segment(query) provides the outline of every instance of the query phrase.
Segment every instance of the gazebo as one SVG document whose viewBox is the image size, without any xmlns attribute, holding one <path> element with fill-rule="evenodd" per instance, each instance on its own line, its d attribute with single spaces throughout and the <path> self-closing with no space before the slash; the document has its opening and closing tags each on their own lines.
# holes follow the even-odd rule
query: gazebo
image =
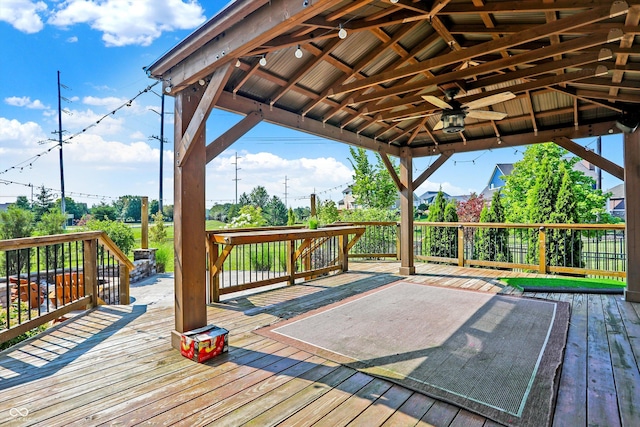
<svg viewBox="0 0 640 427">
<path fill-rule="evenodd" d="M 149 76 L 162 81 L 164 93 L 175 97 L 175 321 L 174 346 L 179 345 L 179 333 L 206 325 L 205 284 L 205 166 L 253 127 L 263 121 L 379 152 L 401 193 L 401 275 L 414 274 L 412 192 L 455 153 L 554 142 L 625 182 L 627 255 L 628 259 L 626 300 L 640 303 L 640 155 L 639 118 L 640 50 L 635 42 L 639 29 L 640 5 L 629 6 L 625 1 L 599 1 L 532 0 L 513 2 L 485 0 L 235 0 L 146 69 Z M 615 164 L 575 143 L 575 139 L 624 132 L 624 166 Z M 245 117 L 213 141 L 206 140 L 205 125 L 213 107 L 241 114 Z M 413 158 L 435 156 L 433 164 L 417 176 L 413 176 Z M 400 158 L 400 175 L 391 167 L 390 156 Z"/>
</svg>

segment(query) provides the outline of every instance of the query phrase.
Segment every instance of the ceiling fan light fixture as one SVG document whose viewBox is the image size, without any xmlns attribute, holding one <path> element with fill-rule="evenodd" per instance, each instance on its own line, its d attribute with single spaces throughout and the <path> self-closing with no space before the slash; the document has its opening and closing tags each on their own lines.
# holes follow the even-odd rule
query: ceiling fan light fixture
<svg viewBox="0 0 640 427">
<path fill-rule="evenodd" d="M 464 121 L 466 114 L 462 111 L 452 111 L 444 110 L 441 119 L 443 123 L 443 132 L 450 134 L 462 132 L 464 129 Z"/>
</svg>

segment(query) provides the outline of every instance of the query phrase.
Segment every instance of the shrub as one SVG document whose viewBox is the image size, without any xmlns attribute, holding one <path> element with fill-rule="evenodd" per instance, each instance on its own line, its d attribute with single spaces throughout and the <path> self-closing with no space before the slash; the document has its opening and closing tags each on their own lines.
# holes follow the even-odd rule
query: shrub
<svg viewBox="0 0 640 427">
<path fill-rule="evenodd" d="M 152 215 L 153 220 L 154 224 L 150 229 L 150 235 L 151 241 L 156 243 L 160 245 L 165 241 L 167 237 L 167 233 L 166 228 L 164 222 L 163 214 L 161 212 L 157 212 Z"/>
<path fill-rule="evenodd" d="M 156 257 L 157 273 L 170 272 L 174 270 L 173 255 L 173 248 L 171 244 L 163 244 L 158 247 L 155 255 Z"/>
<path fill-rule="evenodd" d="M 133 231 L 130 227 L 120 221 L 100 220 L 93 219 L 88 221 L 86 226 L 86 230 L 99 230 L 104 231 L 115 244 L 127 255 L 133 248 L 135 244 L 135 239 Z"/>
<path fill-rule="evenodd" d="M 276 260 L 273 254 L 269 250 L 268 244 L 265 248 L 263 244 L 257 244 L 254 251 L 250 246 L 250 261 L 252 270 L 259 271 L 270 271 Z"/>
</svg>

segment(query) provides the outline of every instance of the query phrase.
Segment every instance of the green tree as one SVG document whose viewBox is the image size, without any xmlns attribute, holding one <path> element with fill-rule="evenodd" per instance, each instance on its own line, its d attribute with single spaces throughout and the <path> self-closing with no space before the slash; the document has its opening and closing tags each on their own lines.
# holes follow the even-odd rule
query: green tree
<svg viewBox="0 0 640 427">
<path fill-rule="evenodd" d="M 303 222 L 306 221 L 310 214 L 310 208 L 304 207 L 297 207 L 295 208 L 294 209 L 294 213 L 297 219 Z"/>
<path fill-rule="evenodd" d="M 503 262 L 512 262 L 512 256 L 508 244 L 509 230 L 504 228 L 477 228 L 474 238 L 474 243 L 475 253 L 479 260 L 483 260 Z M 494 192 L 490 207 L 483 207 L 480 217 L 480 223 L 505 223 L 505 214 L 500 191 Z"/>
<path fill-rule="evenodd" d="M 21 209 L 26 210 L 31 210 L 31 205 L 29 201 L 26 196 L 18 196 L 15 203 L 15 206 Z"/>
<path fill-rule="evenodd" d="M 427 255 L 444 257 L 449 255 L 449 251 L 447 245 L 446 231 L 444 227 L 433 226 L 428 228 L 424 240 L 424 250 Z M 443 192 L 440 190 L 436 196 L 433 203 L 430 205 L 427 217 L 427 222 L 443 222 L 445 217 L 446 201 Z"/>
<path fill-rule="evenodd" d="M 127 195 L 119 197 L 120 203 L 119 201 L 118 206 L 122 206 L 121 214 L 118 216 L 122 219 L 126 221 L 141 222 L 141 213 L 142 201 L 140 196 Z"/>
<path fill-rule="evenodd" d="M 555 229 L 549 229 L 547 233 L 549 253 L 547 258 L 550 265 L 583 268 L 585 263 L 582 260 L 582 248 L 583 244 L 580 230 Z M 572 190 L 572 184 L 570 174 L 565 169 L 557 196 L 555 209 L 548 220 L 552 223 L 567 224 L 576 223 L 578 218 L 577 205 L 574 192 Z"/>
<path fill-rule="evenodd" d="M 351 158 L 349 160 L 354 170 L 352 190 L 356 203 L 361 206 L 367 208 L 378 208 L 387 209 L 394 205 L 397 196 L 397 190 L 396 186 L 379 154 L 376 152 L 377 162 L 376 166 L 370 163 L 369 158 L 365 149 L 349 147 Z M 392 162 L 397 173 L 399 167 Z"/>
<path fill-rule="evenodd" d="M 238 205 L 239 205 L 238 209 L 243 206 L 251 205 L 252 203 L 250 196 L 243 192 L 240 196 L 238 200 Z"/>
<path fill-rule="evenodd" d="M 256 186 L 251 192 L 249 196 L 252 205 L 260 208 L 264 210 L 269 202 L 269 194 L 263 186 Z"/>
<path fill-rule="evenodd" d="M 556 199 L 559 189 L 560 184 L 556 170 L 552 169 L 552 162 L 547 159 L 543 158 L 534 185 L 527 194 L 527 212 L 530 223 L 544 223 L 549 222 L 551 215 L 554 211 L 556 203 Z M 527 259 L 529 263 L 533 264 L 537 263 L 539 255 L 539 235 L 538 230 L 531 229 L 529 233 L 529 238 L 527 255 Z"/>
<path fill-rule="evenodd" d="M 0 239 L 8 239 L 28 237 L 33 233 L 33 222 L 34 216 L 30 211 L 18 208 L 14 205 L 10 205 L 6 211 L 0 211 Z M 2 263 L 2 271 L 6 270 L 5 258 L 8 265 L 9 275 L 16 275 L 24 270 L 29 261 L 29 249 L 20 249 L 22 250 L 7 251 L 5 257 L 0 257 L 0 263 Z"/>
<path fill-rule="evenodd" d="M 114 206 L 102 202 L 98 205 L 93 206 L 90 210 L 91 215 L 98 220 L 109 220 L 113 221 L 117 219 L 118 215 Z"/>
<path fill-rule="evenodd" d="M 159 204 L 158 200 L 153 199 L 149 204 L 149 215 L 152 216 L 155 214 L 159 211 Z"/>
<path fill-rule="evenodd" d="M 568 152 L 560 147 L 552 143 L 530 145 L 526 150 L 522 160 L 514 164 L 513 172 L 504 178 L 506 182 L 503 192 L 505 209 L 508 222 L 535 223 L 529 208 L 536 205 L 530 201 L 537 180 L 540 175 L 547 175 L 547 170 L 554 171 L 556 183 L 556 192 L 559 187 L 559 180 L 565 169 L 569 172 L 571 187 L 577 202 L 578 223 L 591 223 L 596 222 L 598 218 L 610 218 L 606 213 L 606 199 L 610 196 L 594 188 L 595 181 L 580 171 L 575 170 L 574 165 L 581 160 L 576 157 L 567 157 Z"/>
<path fill-rule="evenodd" d="M 73 215 L 73 219 L 77 220 L 81 218 L 89 212 L 88 208 L 86 203 L 79 203 L 75 202 L 75 200 L 70 197 L 65 197 L 65 213 L 68 214 Z M 58 198 L 55 202 L 55 207 L 60 211 L 61 199 L 62 198 Z"/>
<path fill-rule="evenodd" d="M 288 209 L 287 218 L 287 225 L 291 226 L 296 224 L 296 216 L 292 208 L 290 208 Z"/>
<path fill-rule="evenodd" d="M 445 253 L 443 256 L 454 258 L 457 258 L 458 246 L 458 234 L 457 227 L 444 227 L 442 232 L 443 244 Z M 444 222 L 458 222 L 457 207 L 455 200 L 451 200 L 446 204 L 443 216 L 444 218 Z"/>
<path fill-rule="evenodd" d="M 168 221 L 173 221 L 174 213 L 174 205 L 170 204 L 172 205 L 163 205 L 163 218 Z"/>
<path fill-rule="evenodd" d="M 339 218 L 339 213 L 335 202 L 329 199 L 323 201 L 318 198 L 316 213 L 319 223 L 322 225 L 330 224 L 336 222 Z"/>
<path fill-rule="evenodd" d="M 42 236 L 55 235 L 64 233 L 64 225 L 67 218 L 57 207 L 43 214 L 40 220 L 36 225 L 36 234 Z M 44 257 L 39 258 L 45 263 L 47 269 L 53 269 L 57 267 L 62 257 L 62 249 L 61 245 L 49 245 L 45 247 Z"/>
<path fill-rule="evenodd" d="M 154 225 L 150 229 L 149 236 L 151 241 L 159 245 L 163 244 L 167 237 L 167 232 L 162 213 L 158 212 L 152 215 Z"/>
<path fill-rule="evenodd" d="M 38 188 L 32 208 L 36 221 L 39 221 L 40 217 L 54 207 L 54 195 L 52 191 L 43 185 Z"/>
<path fill-rule="evenodd" d="M 273 226 L 281 226 L 287 224 L 287 209 L 285 205 L 279 197 L 273 196 L 266 205 L 264 210 L 266 219 L 268 225 Z"/>
</svg>

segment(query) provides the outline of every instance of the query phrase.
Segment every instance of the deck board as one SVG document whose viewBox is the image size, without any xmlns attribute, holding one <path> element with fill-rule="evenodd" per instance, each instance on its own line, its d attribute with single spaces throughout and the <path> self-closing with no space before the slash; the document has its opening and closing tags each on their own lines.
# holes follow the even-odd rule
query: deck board
<svg viewBox="0 0 640 427">
<path fill-rule="evenodd" d="M 8 411 L 0 411 L 0 425 L 70 426 L 146 424 L 292 426 L 324 425 L 497 427 L 501 425 L 457 407 L 255 334 L 253 330 L 401 279 L 412 282 L 565 301 L 571 304 L 571 318 L 554 417 L 554 426 L 579 425 L 635 426 L 639 424 L 640 392 L 640 304 L 624 302 L 620 296 L 576 294 L 523 293 L 498 281 L 499 277 L 535 274 L 418 263 L 415 276 L 397 276 L 398 262 L 350 262 L 350 272 L 248 295 L 231 295 L 207 308 L 209 322 L 230 329 L 230 352 L 200 365 L 186 359 L 170 347 L 170 332 L 173 327 L 172 307 L 134 306 L 104 306 L 60 324 L 40 336 L 0 353 L 0 399 L 5 407 L 29 410 L 27 417 L 12 417 Z"/>
</svg>

